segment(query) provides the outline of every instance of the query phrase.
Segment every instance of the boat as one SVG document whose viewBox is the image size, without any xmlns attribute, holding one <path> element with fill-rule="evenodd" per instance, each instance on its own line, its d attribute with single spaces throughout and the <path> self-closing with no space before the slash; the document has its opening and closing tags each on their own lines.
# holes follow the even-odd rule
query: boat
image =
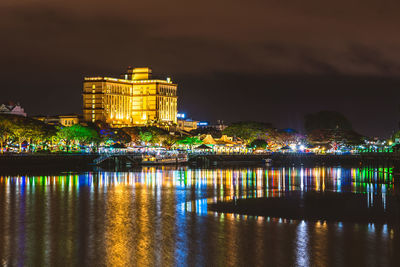
<svg viewBox="0 0 400 267">
<path fill-rule="evenodd" d="M 188 162 L 188 158 L 186 154 L 180 154 L 176 155 L 146 155 L 142 157 L 142 162 L 140 162 L 144 165 L 155 165 L 174 164 L 180 164 Z"/>
</svg>

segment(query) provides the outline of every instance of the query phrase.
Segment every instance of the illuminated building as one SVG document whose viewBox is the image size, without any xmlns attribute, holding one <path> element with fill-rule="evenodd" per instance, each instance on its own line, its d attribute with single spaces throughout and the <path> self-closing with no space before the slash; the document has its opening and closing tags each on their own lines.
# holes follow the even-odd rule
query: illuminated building
<svg viewBox="0 0 400 267">
<path fill-rule="evenodd" d="M 173 83 L 168 77 L 166 80 L 156 79 L 151 79 L 151 68 L 129 68 L 121 79 L 105 77 L 88 77 L 84 78 L 83 87 L 83 116 L 85 121 L 102 121 L 107 123 L 114 127 L 121 127 L 141 125 L 171 125 L 177 123 L 177 85 Z"/>
<path fill-rule="evenodd" d="M 192 130 L 198 129 L 197 128 L 198 121 L 194 121 L 190 119 L 185 119 L 187 120 L 182 119 L 178 119 L 177 122 L 177 127 L 180 131 L 181 130 L 189 132 Z"/>
<path fill-rule="evenodd" d="M 79 116 L 77 115 L 72 114 L 70 115 L 59 115 L 59 121 L 61 125 L 66 126 L 71 126 L 79 123 Z"/>
<path fill-rule="evenodd" d="M 46 116 L 38 115 L 31 118 L 42 121 L 48 124 L 54 125 L 58 125 L 59 124 L 63 126 L 71 126 L 79 123 L 80 119 L 81 119 L 79 115 L 73 114 L 70 114 L 66 115 Z"/>
<path fill-rule="evenodd" d="M 197 129 L 198 125 L 198 121 L 195 121 L 191 119 L 187 119 L 185 113 L 177 113 L 177 128 L 180 130 L 184 131 L 189 132 L 192 130 L 193 130 Z"/>
<path fill-rule="evenodd" d="M 184 113 L 177 113 L 177 118 L 180 119 L 186 119 L 186 114 Z"/>
<path fill-rule="evenodd" d="M 205 128 L 213 128 L 220 131 L 223 131 L 227 126 L 222 120 L 218 120 L 216 124 L 210 124 L 209 122 L 205 121 L 200 121 L 197 126 L 200 128 L 200 127 Z"/>
<path fill-rule="evenodd" d="M 209 122 L 205 121 L 199 121 L 197 124 L 198 127 L 208 127 L 209 126 Z"/>
<path fill-rule="evenodd" d="M 246 153 L 251 152 L 242 142 L 238 140 L 234 141 L 233 138 L 226 135 L 222 135 L 220 139 L 213 138 L 211 134 L 207 134 L 200 137 L 203 144 L 209 146 L 212 151 L 217 154 L 229 154 Z"/>
</svg>

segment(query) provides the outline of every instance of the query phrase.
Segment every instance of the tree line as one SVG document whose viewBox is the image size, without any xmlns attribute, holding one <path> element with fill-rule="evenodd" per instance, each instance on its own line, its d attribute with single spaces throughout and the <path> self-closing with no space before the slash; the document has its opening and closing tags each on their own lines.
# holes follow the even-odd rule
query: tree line
<svg viewBox="0 0 400 267">
<path fill-rule="evenodd" d="M 33 151 L 49 150 L 62 151 L 81 150 L 86 147 L 96 150 L 100 145 L 107 146 L 118 144 L 124 145 L 133 143 L 137 145 L 153 145 L 162 146 L 168 149 L 180 145 L 191 147 L 202 143 L 201 138 L 208 134 L 218 139 L 223 135 L 231 136 L 236 141 L 253 148 L 283 147 L 292 144 L 328 145 L 332 146 L 336 144 L 356 145 L 364 143 L 365 137 L 353 130 L 351 123 L 346 117 L 339 113 L 330 111 L 323 111 L 306 115 L 304 121 L 305 134 L 301 134 L 292 129 L 275 129 L 272 124 L 268 123 L 249 121 L 231 123 L 228 127 L 221 131 L 214 128 L 201 128 L 191 131 L 189 135 L 178 131 L 174 133 L 154 126 L 142 127 L 111 128 L 106 124 L 99 122 L 94 123 L 78 124 L 68 127 L 50 125 L 38 120 L 14 115 L 0 115 L 0 140 L 1 152 L 5 148 L 16 147 L 20 150 Z"/>
<path fill-rule="evenodd" d="M 4 151 L 7 149 L 16 148 L 20 152 L 23 150 L 31 152 L 44 151 L 79 151 L 85 148 L 90 147 L 92 151 L 98 150 L 99 145 L 111 147 L 116 144 L 123 146 L 130 143 L 149 145 L 157 145 L 169 148 L 177 144 L 188 145 L 193 145 L 201 143 L 200 139 L 191 136 L 171 135 L 170 132 L 153 126 L 147 127 L 134 127 L 120 128 L 116 129 L 102 123 L 96 123 L 76 124 L 70 127 L 50 125 L 38 120 L 14 115 L 0 115 L 0 151 Z"/>
</svg>

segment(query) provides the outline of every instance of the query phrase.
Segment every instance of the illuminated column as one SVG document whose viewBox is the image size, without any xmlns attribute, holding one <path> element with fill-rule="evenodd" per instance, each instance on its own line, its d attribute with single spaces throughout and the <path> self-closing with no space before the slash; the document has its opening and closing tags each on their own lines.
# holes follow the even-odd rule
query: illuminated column
<svg viewBox="0 0 400 267">
<path fill-rule="evenodd" d="M 92 113 L 92 122 L 96 121 L 95 120 L 95 91 L 96 87 L 94 84 L 92 87 L 92 103 L 91 107 Z"/>
</svg>

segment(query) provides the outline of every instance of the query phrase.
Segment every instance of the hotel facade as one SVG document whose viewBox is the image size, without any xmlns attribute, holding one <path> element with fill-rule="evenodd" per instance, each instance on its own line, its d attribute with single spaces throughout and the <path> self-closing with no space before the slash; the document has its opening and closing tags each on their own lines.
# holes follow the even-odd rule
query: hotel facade
<svg viewBox="0 0 400 267">
<path fill-rule="evenodd" d="M 168 78 L 165 80 L 151 78 L 152 72 L 150 68 L 128 68 L 127 72 L 120 79 L 107 77 L 85 77 L 83 84 L 83 120 L 92 122 L 99 121 L 105 122 L 109 124 L 113 127 L 125 127 L 149 125 L 160 125 L 158 126 L 177 124 L 177 84 L 175 84 Z"/>
</svg>

